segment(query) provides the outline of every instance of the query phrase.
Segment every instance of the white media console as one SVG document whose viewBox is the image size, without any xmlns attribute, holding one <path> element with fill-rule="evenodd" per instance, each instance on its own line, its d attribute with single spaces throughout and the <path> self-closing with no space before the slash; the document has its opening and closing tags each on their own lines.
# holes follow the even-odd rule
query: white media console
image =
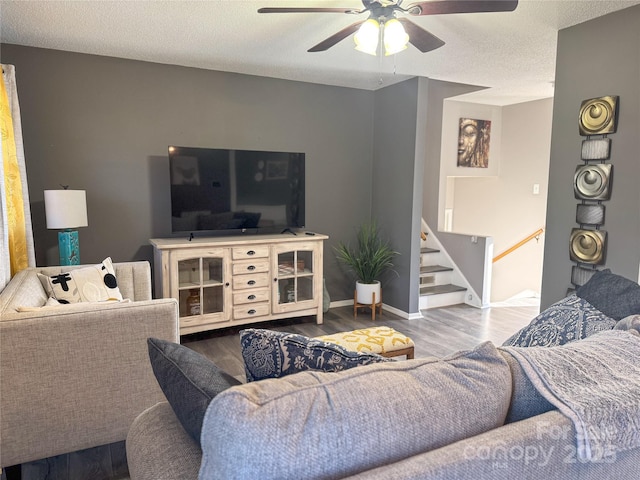
<svg viewBox="0 0 640 480">
<path fill-rule="evenodd" d="M 300 316 L 316 315 L 318 325 L 323 322 L 323 243 L 327 236 L 308 232 L 297 232 L 297 234 L 251 235 L 197 238 L 163 238 L 149 240 L 154 248 L 154 270 L 156 295 L 165 298 L 173 297 L 179 301 L 180 329 L 181 335 L 239 325 Z"/>
</svg>

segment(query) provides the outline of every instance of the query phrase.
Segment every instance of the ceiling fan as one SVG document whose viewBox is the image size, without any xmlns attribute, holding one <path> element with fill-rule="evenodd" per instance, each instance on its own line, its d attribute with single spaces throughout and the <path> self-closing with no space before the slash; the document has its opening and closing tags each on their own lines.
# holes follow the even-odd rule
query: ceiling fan
<svg viewBox="0 0 640 480">
<path fill-rule="evenodd" d="M 435 15 L 461 13 L 494 12 L 514 11 L 518 4 L 518 0 L 429 0 L 410 4 L 405 8 L 401 6 L 403 0 L 362 0 L 363 9 L 332 7 L 268 7 L 258 9 L 258 13 L 342 13 L 359 15 L 368 12 L 370 17 L 354 23 L 337 32 L 308 50 L 310 52 L 316 52 L 325 51 L 352 34 L 356 32 L 356 48 L 372 55 L 376 54 L 380 26 L 384 24 L 385 36 L 385 47 L 388 42 L 398 42 L 402 44 L 398 47 L 387 47 L 387 54 L 394 53 L 405 48 L 408 41 L 423 53 L 442 47 L 446 43 L 403 16 L 397 17 L 398 14 L 414 16 Z M 391 36 L 392 30 L 398 31 L 399 37 L 387 40 L 387 35 Z M 367 33 L 371 34 L 368 38 L 364 38 Z M 364 46 L 364 42 L 372 42 Z"/>
</svg>

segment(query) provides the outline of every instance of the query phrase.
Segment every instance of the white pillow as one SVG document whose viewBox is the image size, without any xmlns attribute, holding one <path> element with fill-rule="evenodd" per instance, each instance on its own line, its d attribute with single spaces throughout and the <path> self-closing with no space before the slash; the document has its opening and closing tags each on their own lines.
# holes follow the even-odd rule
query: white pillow
<svg viewBox="0 0 640 480">
<path fill-rule="evenodd" d="M 111 258 L 107 257 L 101 264 L 71 270 L 60 274 L 47 276 L 42 274 L 37 274 L 49 297 L 55 299 L 61 303 L 98 302 L 111 300 L 122 301 L 123 298 L 119 290 Z"/>
</svg>

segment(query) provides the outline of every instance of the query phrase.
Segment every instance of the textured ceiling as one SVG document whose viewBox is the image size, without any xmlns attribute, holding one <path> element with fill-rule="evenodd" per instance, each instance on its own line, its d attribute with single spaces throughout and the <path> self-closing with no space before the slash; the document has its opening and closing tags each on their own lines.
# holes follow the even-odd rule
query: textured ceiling
<svg viewBox="0 0 640 480">
<path fill-rule="evenodd" d="M 502 105 L 553 96 L 557 30 L 640 3 L 640 0 L 521 0 L 516 11 L 508 13 L 485 13 L 411 17 L 412 21 L 444 40 L 447 45 L 432 52 L 421 53 L 413 47 L 391 57 L 373 57 L 353 50 L 353 38 L 347 38 L 326 52 L 308 53 L 307 49 L 362 17 L 333 13 L 258 14 L 257 8 L 280 6 L 362 7 L 361 0 L 291 0 L 115 1 L 14 1 L 0 0 L 0 42 L 256 75 L 372 90 L 415 76 L 490 87 L 473 96 L 472 101 Z M 415 0 L 404 0 L 403 7 L 409 5 Z"/>
</svg>

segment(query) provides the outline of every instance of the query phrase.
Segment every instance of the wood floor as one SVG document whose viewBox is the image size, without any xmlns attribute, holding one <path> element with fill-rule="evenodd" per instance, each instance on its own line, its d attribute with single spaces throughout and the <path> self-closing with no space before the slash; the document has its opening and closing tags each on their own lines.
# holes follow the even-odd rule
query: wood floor
<svg viewBox="0 0 640 480">
<path fill-rule="evenodd" d="M 537 315 L 540 307 L 534 306 L 479 309 L 462 304 L 456 306 L 422 311 L 424 318 L 408 320 L 384 311 L 373 323 L 369 312 L 361 311 L 355 319 L 352 307 L 340 307 L 331 309 L 324 316 L 324 324 L 317 325 L 314 317 L 299 318 L 258 324 L 255 328 L 263 328 L 300 334 L 311 337 L 379 325 L 388 326 L 410 337 L 415 343 L 415 358 L 430 356 L 441 357 L 459 350 L 469 349 L 484 341 L 491 341 L 498 346 L 515 332 L 528 323 Z M 204 355 L 240 381 L 245 381 L 244 367 L 240 351 L 239 332 L 245 326 L 198 334 L 181 337 L 181 343 Z"/>
<path fill-rule="evenodd" d="M 352 307 L 340 307 L 331 309 L 324 316 L 324 324 L 317 325 L 313 316 L 258 324 L 255 328 L 264 328 L 301 334 L 307 336 L 316 336 L 378 325 L 390 326 L 415 340 L 415 358 L 430 356 L 441 357 L 459 350 L 469 349 L 488 339 L 498 346 L 516 331 L 530 322 L 540 309 L 536 306 L 495 307 L 482 310 L 465 305 L 423 311 L 423 319 L 407 320 L 385 311 L 373 323 L 369 312 L 361 311 L 355 319 Z M 124 455 L 124 441 L 119 443 L 41 460 L 22 465 L 22 480 L 124 480 L 128 476 Z M 241 381 L 245 382 L 245 376 L 239 341 L 239 332 L 244 326 L 185 336 L 181 337 L 181 343 L 206 356 L 223 369 Z M 1 480 L 20 478 L 20 472 L 5 470 L 0 476 Z"/>
</svg>

